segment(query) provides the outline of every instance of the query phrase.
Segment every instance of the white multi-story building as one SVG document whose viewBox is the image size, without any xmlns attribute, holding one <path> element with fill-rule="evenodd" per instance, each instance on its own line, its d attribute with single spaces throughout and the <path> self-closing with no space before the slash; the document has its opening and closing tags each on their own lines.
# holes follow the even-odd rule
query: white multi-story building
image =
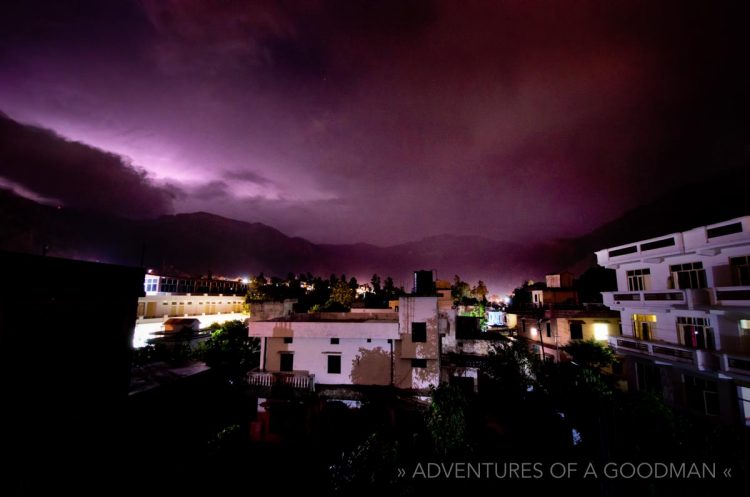
<svg viewBox="0 0 750 497">
<path fill-rule="evenodd" d="M 750 215 L 715 224 L 610 248 L 596 252 L 599 265 L 616 270 L 618 291 L 603 293 L 605 305 L 621 313 L 621 335 L 610 337 L 610 344 L 623 358 L 630 388 L 659 392 L 668 403 L 728 421 L 739 419 L 750 426 Z"/>
<path fill-rule="evenodd" d="M 398 310 L 389 309 L 339 313 L 292 314 L 263 321 L 250 321 L 248 334 L 261 340 L 261 362 L 259 370 L 250 374 L 249 383 L 260 386 L 272 386 L 275 382 L 282 381 L 296 388 L 312 388 L 316 385 L 352 386 L 389 385 L 404 389 L 423 391 L 431 385 L 437 385 L 440 380 L 440 362 L 438 296 L 407 296 L 399 298 Z"/>
</svg>

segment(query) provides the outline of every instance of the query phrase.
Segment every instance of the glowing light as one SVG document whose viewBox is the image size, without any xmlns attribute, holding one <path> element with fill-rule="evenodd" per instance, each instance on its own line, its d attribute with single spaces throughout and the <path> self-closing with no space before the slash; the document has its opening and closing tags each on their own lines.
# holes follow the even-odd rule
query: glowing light
<svg viewBox="0 0 750 497">
<path fill-rule="evenodd" d="M 533 327 L 529 329 L 531 330 L 530 331 L 532 336 L 535 337 L 537 336 L 538 332 L 537 328 Z"/>
<path fill-rule="evenodd" d="M 604 323 L 594 323 L 594 339 L 600 341 L 607 340 L 609 335 L 608 328 L 608 324 Z"/>
<path fill-rule="evenodd" d="M 244 284 L 248 284 L 249 282 L 249 278 L 246 277 L 242 279 L 242 283 Z"/>
</svg>

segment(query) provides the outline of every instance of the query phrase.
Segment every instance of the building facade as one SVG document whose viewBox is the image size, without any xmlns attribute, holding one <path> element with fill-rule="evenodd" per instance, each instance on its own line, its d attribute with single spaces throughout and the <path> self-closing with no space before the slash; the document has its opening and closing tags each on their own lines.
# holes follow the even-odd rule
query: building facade
<svg viewBox="0 0 750 497">
<path fill-rule="evenodd" d="M 177 318 L 198 319 L 200 328 L 206 328 L 213 324 L 234 320 L 243 320 L 248 317 L 245 304 L 246 285 L 233 280 L 211 279 L 188 279 L 157 275 L 146 274 L 144 281 L 144 296 L 138 298 L 137 317 L 133 339 L 133 347 L 137 348 L 145 346 L 154 335 L 166 331 L 165 324 L 169 319 Z M 194 293 L 186 290 L 197 290 L 204 290 Z"/>
<path fill-rule="evenodd" d="M 605 305 L 621 313 L 622 331 L 620 336 L 609 337 L 610 344 L 625 361 L 625 371 L 630 389 L 656 391 L 668 403 L 703 415 L 750 425 L 750 216 L 610 248 L 596 252 L 599 265 L 616 270 L 618 291 L 603 293 Z"/>
<path fill-rule="evenodd" d="M 536 312 L 522 312 L 513 314 L 513 320 L 516 324 L 515 329 L 517 337 L 528 342 L 532 350 L 546 360 L 557 362 L 568 358 L 562 348 L 577 340 L 589 341 L 593 340 L 606 345 L 610 336 L 619 334 L 620 316 L 616 313 L 602 306 L 587 305 L 576 308 L 557 309 L 549 305 Z"/>
<path fill-rule="evenodd" d="M 293 386 L 313 389 L 317 385 L 354 386 L 390 385 L 403 389 L 426 392 L 430 385 L 438 385 L 440 376 L 440 347 L 438 301 L 437 296 L 406 296 L 399 299 L 398 310 L 386 309 L 359 310 L 355 312 L 302 314 L 290 314 L 262 321 L 249 321 L 249 335 L 261 339 L 261 363 L 259 371 L 251 373 L 250 383 L 260 386 L 269 386 L 278 381 L 288 382 Z"/>
</svg>

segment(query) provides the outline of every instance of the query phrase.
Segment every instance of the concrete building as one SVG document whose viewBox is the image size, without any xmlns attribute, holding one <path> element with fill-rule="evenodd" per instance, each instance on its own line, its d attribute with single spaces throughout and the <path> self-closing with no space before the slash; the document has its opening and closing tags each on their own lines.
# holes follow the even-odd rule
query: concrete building
<svg viewBox="0 0 750 497">
<path fill-rule="evenodd" d="M 250 374 L 250 383 L 260 386 L 271 386 L 275 382 L 282 381 L 297 387 L 313 389 L 317 385 L 353 386 L 389 385 L 408 390 L 425 391 L 430 385 L 438 385 L 440 371 L 438 298 L 434 296 L 406 296 L 399 299 L 398 311 L 383 309 L 358 310 L 358 312 L 302 314 L 293 314 L 262 321 L 250 321 L 248 334 L 261 339 L 261 370 Z"/>
<path fill-rule="evenodd" d="M 248 316 L 245 306 L 246 285 L 233 280 L 203 279 L 184 279 L 146 274 L 144 282 L 145 296 L 138 298 L 137 319 L 133 339 L 133 347 L 137 348 L 145 346 L 154 335 L 167 331 L 164 323 L 173 318 L 198 319 L 200 329 L 206 328 L 213 324 L 239 319 L 244 321 Z M 180 292 L 193 289 L 206 290 L 200 293 Z M 234 289 L 238 293 L 220 293 Z"/>
<path fill-rule="evenodd" d="M 750 426 L 750 215 L 710 225 L 598 251 L 596 255 L 600 266 L 616 270 L 618 291 L 603 293 L 605 305 L 621 313 L 622 333 L 609 339 L 610 345 L 624 358 L 629 387 L 638 390 L 652 390 L 661 394 L 667 403 L 728 421 L 738 420 Z"/>
<path fill-rule="evenodd" d="M 247 282 L 241 279 L 215 278 L 188 278 L 175 276 L 155 274 L 152 270 L 148 270 L 144 282 L 144 291 L 147 296 L 157 295 L 188 294 L 229 294 L 246 295 L 248 287 Z"/>
<path fill-rule="evenodd" d="M 557 362 L 568 359 L 562 348 L 576 340 L 594 340 L 606 345 L 610 336 L 619 334 L 620 318 L 618 314 L 602 306 L 590 305 L 583 305 L 576 309 L 571 308 L 557 309 L 553 306 L 548 306 L 535 313 L 513 313 L 513 320 L 516 324 L 516 336 L 527 341 L 532 349 L 545 359 Z"/>
<path fill-rule="evenodd" d="M 569 272 L 545 275 L 545 284 L 538 284 L 530 289 L 530 302 L 516 296 L 521 302 L 514 301 L 506 316 L 507 326 L 513 329 L 517 337 L 528 342 L 532 350 L 545 359 L 557 362 L 569 359 L 562 349 L 575 340 L 595 340 L 606 344 L 609 336 L 619 334 L 620 315 L 599 304 L 581 303 L 578 292 L 573 286 L 573 274 Z"/>
</svg>

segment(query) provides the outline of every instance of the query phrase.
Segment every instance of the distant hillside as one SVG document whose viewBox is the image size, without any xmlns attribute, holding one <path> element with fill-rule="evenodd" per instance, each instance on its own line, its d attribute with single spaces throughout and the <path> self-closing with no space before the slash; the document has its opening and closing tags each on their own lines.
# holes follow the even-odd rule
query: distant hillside
<svg viewBox="0 0 750 497">
<path fill-rule="evenodd" d="M 476 236 L 441 235 L 388 247 L 360 244 L 334 245 L 313 243 L 305 239 L 290 237 L 267 225 L 238 221 L 207 213 L 179 214 L 144 220 L 134 220 L 94 211 L 47 206 L 19 197 L 7 190 L 0 190 L 0 248 L 40 254 L 44 248 L 51 255 L 131 265 L 142 264 L 168 272 L 203 275 L 209 272 L 231 276 L 262 272 L 283 276 L 290 272 L 310 272 L 317 274 L 344 273 L 368 280 L 373 273 L 392 276 L 397 284 L 410 288 L 411 272 L 416 269 L 434 269 L 440 278 L 451 279 L 457 273 L 466 281 L 485 280 L 493 291 L 508 291 L 527 279 L 539 279 L 546 273 L 568 268 L 578 273 L 595 262 L 593 254 L 595 250 L 715 222 L 750 213 L 745 191 L 750 179 L 750 170 L 742 169 L 718 175 L 708 181 L 678 189 L 645 206 L 640 207 L 580 238 L 530 245 L 498 241 Z"/>
<path fill-rule="evenodd" d="M 17 196 L 6 190 L 0 190 L 0 248 L 41 254 L 44 246 L 50 255 L 133 265 L 141 264 L 174 273 L 239 275 L 263 271 L 267 274 L 285 275 L 289 272 L 310 272 L 318 274 L 344 273 L 368 280 L 373 273 L 393 276 L 396 282 L 409 288 L 411 274 L 414 269 L 434 269 L 439 277 L 451 279 L 457 273 L 470 282 L 482 278 L 492 286 L 511 287 L 539 271 L 539 259 L 549 263 L 549 250 L 543 250 L 544 256 L 527 247 L 483 238 L 445 235 L 389 247 L 382 247 L 366 244 L 336 245 L 316 244 L 301 238 L 292 238 L 267 225 L 233 220 L 207 213 L 178 214 L 147 220 L 133 220 L 92 211 L 45 206 Z"/>
</svg>

